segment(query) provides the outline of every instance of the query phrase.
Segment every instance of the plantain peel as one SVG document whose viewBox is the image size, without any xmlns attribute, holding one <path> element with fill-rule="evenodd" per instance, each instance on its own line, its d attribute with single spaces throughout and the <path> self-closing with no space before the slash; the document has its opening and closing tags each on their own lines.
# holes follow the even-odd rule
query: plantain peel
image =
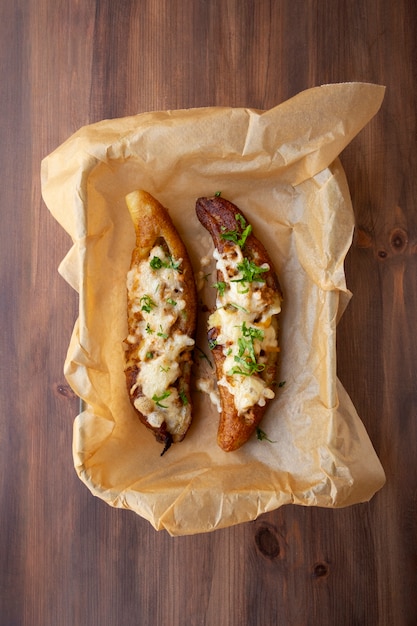
<svg viewBox="0 0 417 626">
<path fill-rule="evenodd" d="M 274 397 L 279 349 L 277 317 L 281 310 L 282 292 L 273 264 L 265 248 L 252 232 L 252 227 L 238 207 L 227 200 L 216 195 L 210 198 L 199 198 L 195 206 L 198 219 L 211 235 L 215 247 L 213 255 L 216 262 L 217 280 L 214 286 L 217 290 L 216 307 L 208 319 L 208 338 L 215 364 L 221 408 L 217 439 L 219 446 L 226 452 L 237 450 L 247 441 L 258 427 L 270 401 Z"/>
<path fill-rule="evenodd" d="M 125 375 L 130 401 L 142 423 L 154 433 L 157 441 L 163 444 L 163 455 L 172 444 L 183 440 L 192 422 L 192 403 L 190 389 L 192 354 L 195 342 L 197 301 L 193 271 L 187 251 L 167 211 L 153 196 L 142 190 L 136 190 L 126 195 L 126 202 L 135 230 L 136 240 L 127 277 L 127 306 L 128 334 L 125 340 Z"/>
</svg>

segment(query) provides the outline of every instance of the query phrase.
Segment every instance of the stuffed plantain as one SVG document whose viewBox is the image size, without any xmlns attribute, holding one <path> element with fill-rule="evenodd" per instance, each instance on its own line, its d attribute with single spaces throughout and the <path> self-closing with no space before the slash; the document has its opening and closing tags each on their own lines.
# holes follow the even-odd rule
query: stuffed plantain
<svg viewBox="0 0 417 626">
<path fill-rule="evenodd" d="M 127 278 L 127 299 L 128 333 L 126 340 L 126 381 L 130 400 L 143 424 L 154 432 L 157 441 L 164 445 L 162 454 L 174 443 L 183 440 L 191 423 L 192 415 L 190 384 L 192 353 L 196 328 L 196 295 L 192 267 L 185 247 L 177 232 L 167 211 L 158 201 L 145 191 L 138 190 L 126 195 L 126 201 L 135 229 L 136 241 Z"/>
<path fill-rule="evenodd" d="M 221 412 L 218 433 L 218 444 L 225 451 L 233 451 L 242 446 L 257 428 L 265 412 L 268 402 L 273 398 L 279 348 L 277 316 L 281 309 L 282 292 L 273 265 L 262 243 L 253 235 L 251 226 L 237 206 L 223 198 L 217 196 L 210 198 L 198 198 L 196 205 L 197 217 L 210 234 L 215 246 L 214 255 L 217 271 L 217 290 L 216 309 L 208 318 L 208 338 L 215 363 L 221 406 Z"/>
</svg>

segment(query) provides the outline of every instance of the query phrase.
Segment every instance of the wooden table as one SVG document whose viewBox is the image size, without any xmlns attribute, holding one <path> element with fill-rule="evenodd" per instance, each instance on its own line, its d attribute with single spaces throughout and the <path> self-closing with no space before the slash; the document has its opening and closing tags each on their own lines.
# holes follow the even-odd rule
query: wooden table
<svg viewBox="0 0 417 626">
<path fill-rule="evenodd" d="M 417 4 L 410 0 L 102 0 L 3 0 L 1 7 L 1 267 L 1 439 L 0 626 L 303 626 L 411 626 L 417 623 L 417 380 L 416 373 L 417 187 L 416 112 Z M 347 282 L 354 296 L 338 327 L 338 374 L 353 400 L 386 471 L 387 485 L 368 503 L 337 510 L 287 506 L 242 525 L 204 535 L 171 538 L 131 512 L 118 510 L 93 497 L 74 473 L 71 454 L 72 424 L 79 405 L 61 370 L 78 308 L 77 296 L 55 271 L 71 243 L 47 210 L 40 195 L 40 160 L 85 123 L 147 111 L 223 104 L 267 109 L 306 89 L 326 82 L 367 81 L 388 86 L 381 112 L 341 155 L 352 194 L 357 226 L 346 264 Z"/>
</svg>

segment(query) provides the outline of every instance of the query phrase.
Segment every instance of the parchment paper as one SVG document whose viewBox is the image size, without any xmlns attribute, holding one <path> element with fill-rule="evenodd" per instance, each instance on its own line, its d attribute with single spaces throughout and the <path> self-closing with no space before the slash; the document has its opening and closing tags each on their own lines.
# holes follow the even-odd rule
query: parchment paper
<svg viewBox="0 0 417 626">
<path fill-rule="evenodd" d="M 346 286 L 343 261 L 351 243 L 354 223 L 348 188 L 338 155 L 379 109 L 385 92 L 382 86 L 358 83 L 317 86 L 266 112 L 241 108 L 221 107 L 147 113 L 84 126 L 42 162 L 42 194 L 48 208 L 74 242 L 58 271 L 79 294 L 79 311 L 64 367 L 66 378 L 86 407 L 74 420 L 73 455 L 76 472 L 92 493 L 113 506 L 131 509 L 149 521 L 155 529 L 166 529 L 172 536 L 199 533 L 248 521 L 289 502 L 308 506 L 341 507 L 369 500 L 384 483 L 384 472 L 356 410 L 336 375 L 336 325 L 351 296 Z M 146 189 L 168 208 L 189 250 L 197 278 L 214 270 L 201 262 L 212 250 L 211 240 L 195 216 L 195 199 L 219 191 L 243 210 L 272 257 L 285 295 L 280 319 L 281 347 L 279 381 L 283 381 L 260 426 L 270 441 L 253 438 L 240 450 L 225 454 L 216 444 L 218 413 L 205 393 L 194 391 L 194 421 L 185 440 L 160 458 L 161 447 L 140 423 L 131 408 L 125 386 L 123 340 L 126 335 L 126 277 L 135 235 L 123 198 L 136 187 Z M 201 313 L 197 343 L 195 377 L 215 376 L 205 338 L 206 315 Z M 209 281 L 201 280 L 200 302 L 211 303 L 214 291 Z"/>
</svg>

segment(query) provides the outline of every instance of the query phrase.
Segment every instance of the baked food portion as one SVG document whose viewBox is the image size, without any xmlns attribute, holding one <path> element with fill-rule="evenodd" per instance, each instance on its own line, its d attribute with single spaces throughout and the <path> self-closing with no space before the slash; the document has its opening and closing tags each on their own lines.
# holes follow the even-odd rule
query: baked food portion
<svg viewBox="0 0 417 626">
<path fill-rule="evenodd" d="M 192 419 L 192 406 L 190 390 L 191 367 L 196 328 L 196 295 L 194 278 L 191 263 L 186 249 L 166 209 L 146 191 L 136 190 L 126 196 L 126 203 L 135 228 L 136 240 L 127 277 L 127 304 L 128 334 L 125 340 L 126 348 L 126 381 L 130 400 L 143 424 L 154 432 L 156 439 L 164 445 L 162 454 L 173 444 L 184 439 Z"/>
<path fill-rule="evenodd" d="M 214 285 L 217 289 L 216 308 L 208 320 L 208 339 L 215 363 L 221 410 L 218 432 L 218 444 L 225 451 L 234 451 L 246 442 L 257 428 L 265 412 L 268 403 L 275 395 L 275 388 L 279 347 L 278 342 L 278 324 L 277 317 L 281 310 L 282 292 L 271 260 L 265 248 L 252 232 L 252 227 L 238 207 L 229 201 L 216 195 L 210 198 L 198 198 L 196 205 L 197 217 L 210 234 L 215 246 L 213 255 L 216 261 L 217 281 Z"/>
</svg>

